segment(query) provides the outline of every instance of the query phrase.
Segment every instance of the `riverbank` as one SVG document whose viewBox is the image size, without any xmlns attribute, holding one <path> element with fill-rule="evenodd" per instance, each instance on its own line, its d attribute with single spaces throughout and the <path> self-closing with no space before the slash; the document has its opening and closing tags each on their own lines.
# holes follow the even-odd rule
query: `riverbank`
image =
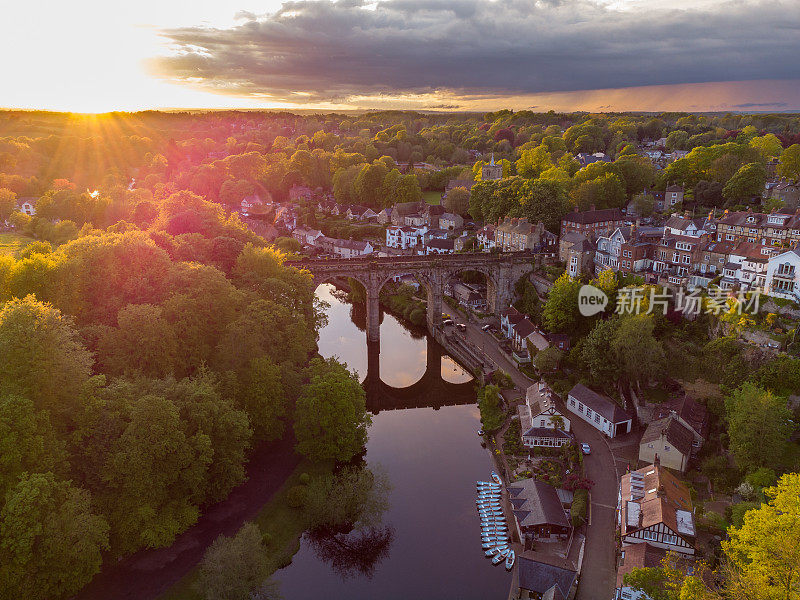
<svg viewBox="0 0 800 600">
<path fill-rule="evenodd" d="M 292 508 L 288 498 L 289 492 L 294 486 L 301 485 L 305 473 L 310 478 L 322 477 L 331 472 L 331 464 L 317 464 L 304 460 L 298 464 L 293 472 L 267 503 L 263 505 L 259 513 L 253 520 L 258 526 L 262 534 L 265 547 L 269 553 L 270 563 L 269 571 L 272 575 L 278 570 L 290 564 L 300 547 L 300 539 L 307 527 L 307 520 L 302 508 Z M 196 567 L 159 598 L 159 600 L 202 600 L 203 596 L 195 587 L 200 567 Z"/>
<path fill-rule="evenodd" d="M 116 563 L 107 563 L 88 585 L 75 596 L 74 600 L 155 600 L 186 576 L 201 560 L 208 546 L 220 535 L 232 536 L 247 522 L 257 517 L 265 503 L 279 491 L 301 462 L 301 457 L 294 453 L 295 439 L 290 429 L 280 442 L 259 445 L 254 451 L 247 466 L 248 479 L 232 491 L 227 498 L 205 510 L 196 524 L 178 536 L 171 546 L 163 548 L 143 550 Z"/>
</svg>

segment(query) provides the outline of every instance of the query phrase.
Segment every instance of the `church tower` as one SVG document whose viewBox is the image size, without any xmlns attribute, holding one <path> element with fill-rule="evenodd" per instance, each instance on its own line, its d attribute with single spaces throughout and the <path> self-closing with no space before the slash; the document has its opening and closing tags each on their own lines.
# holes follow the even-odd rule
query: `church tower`
<svg viewBox="0 0 800 600">
<path fill-rule="evenodd" d="M 482 181 L 498 180 L 502 178 L 502 165 L 495 164 L 494 155 L 493 152 L 490 163 L 482 166 L 481 175 Z"/>
</svg>

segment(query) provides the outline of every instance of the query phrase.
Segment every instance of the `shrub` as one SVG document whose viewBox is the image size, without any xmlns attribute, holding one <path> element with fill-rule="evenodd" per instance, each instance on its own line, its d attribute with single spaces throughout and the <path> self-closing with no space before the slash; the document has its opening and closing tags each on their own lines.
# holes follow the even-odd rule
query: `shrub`
<svg viewBox="0 0 800 600">
<path fill-rule="evenodd" d="M 304 472 L 299 476 L 299 480 L 301 484 L 306 485 L 310 482 L 310 476 L 308 473 Z"/>
<path fill-rule="evenodd" d="M 575 527 L 579 527 L 586 521 L 588 502 L 588 491 L 585 489 L 579 489 L 574 492 L 573 501 L 570 512 L 572 524 Z"/>
<path fill-rule="evenodd" d="M 307 488 L 301 485 L 297 485 L 290 488 L 287 493 L 287 504 L 293 508 L 302 508 L 305 506 L 307 498 Z"/>
</svg>

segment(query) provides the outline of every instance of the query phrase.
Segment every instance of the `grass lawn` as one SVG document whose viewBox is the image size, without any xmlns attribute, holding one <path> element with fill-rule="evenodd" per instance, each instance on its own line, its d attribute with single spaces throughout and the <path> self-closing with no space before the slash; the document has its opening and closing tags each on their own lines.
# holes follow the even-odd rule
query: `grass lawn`
<svg viewBox="0 0 800 600">
<path fill-rule="evenodd" d="M 268 546 L 272 562 L 271 569 L 273 573 L 279 569 L 290 564 L 293 556 L 299 550 L 301 537 L 306 527 L 306 519 L 301 509 L 294 509 L 288 506 L 286 499 L 288 491 L 291 487 L 299 484 L 299 479 L 302 473 L 308 473 L 312 479 L 330 473 L 332 464 L 315 464 L 304 460 L 273 497 L 263 507 L 255 520 L 263 534 L 269 534 Z M 197 592 L 194 586 L 198 576 L 198 568 L 195 568 L 163 595 L 158 600 L 202 600 L 202 595 Z"/>
<path fill-rule="evenodd" d="M 428 204 L 433 205 L 439 205 L 441 200 L 441 192 L 433 190 L 434 191 L 423 191 L 423 198 Z"/>
<path fill-rule="evenodd" d="M 0 234 L 0 255 L 12 255 L 34 239 L 14 232 L 5 232 Z"/>
</svg>

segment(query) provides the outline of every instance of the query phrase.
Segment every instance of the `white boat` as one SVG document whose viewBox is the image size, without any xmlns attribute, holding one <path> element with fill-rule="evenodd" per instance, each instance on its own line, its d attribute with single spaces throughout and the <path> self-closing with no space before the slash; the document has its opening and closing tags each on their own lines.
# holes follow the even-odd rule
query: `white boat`
<svg viewBox="0 0 800 600">
<path fill-rule="evenodd" d="M 513 567 L 515 560 L 515 554 L 513 550 L 511 550 L 508 554 L 505 561 L 505 568 L 510 571 Z"/>
<path fill-rule="evenodd" d="M 493 565 L 497 565 L 504 560 L 505 556 L 501 553 L 503 552 L 498 552 L 492 559 L 492 563 Z"/>
<path fill-rule="evenodd" d="M 492 471 L 491 476 L 492 478 L 497 484 L 502 485 L 502 479 L 498 476 L 496 472 Z"/>
<path fill-rule="evenodd" d="M 485 551 L 485 555 L 486 557 L 490 557 L 494 555 L 498 552 L 497 548 L 491 548 Z"/>
</svg>

